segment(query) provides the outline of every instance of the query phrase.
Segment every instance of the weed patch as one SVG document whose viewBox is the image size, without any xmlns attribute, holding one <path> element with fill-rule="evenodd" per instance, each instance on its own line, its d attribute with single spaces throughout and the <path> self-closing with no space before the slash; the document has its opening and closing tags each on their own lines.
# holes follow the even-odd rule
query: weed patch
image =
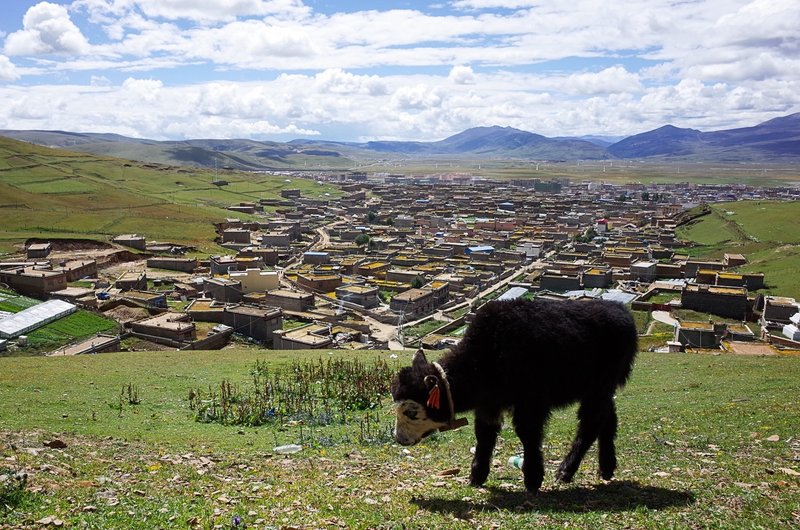
<svg viewBox="0 0 800 530">
<path fill-rule="evenodd" d="M 198 422 L 253 427 L 268 425 L 282 426 L 287 424 L 314 427 L 357 424 L 360 430 L 359 441 L 387 440 L 385 430 L 380 427 L 380 415 L 368 412 L 380 410 L 384 405 L 394 371 L 384 360 L 365 363 L 355 359 L 319 359 L 276 367 L 258 359 L 250 371 L 251 381 L 249 385 L 234 384 L 229 380 L 222 380 L 218 387 L 206 390 L 191 388 L 188 396 L 189 406 Z M 333 440 L 330 436 L 322 434 L 323 446 Z"/>
</svg>

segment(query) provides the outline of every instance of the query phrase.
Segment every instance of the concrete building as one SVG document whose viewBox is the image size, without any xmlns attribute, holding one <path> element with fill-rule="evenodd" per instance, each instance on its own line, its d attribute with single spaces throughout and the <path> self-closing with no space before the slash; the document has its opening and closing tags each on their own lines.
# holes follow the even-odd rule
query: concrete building
<svg viewBox="0 0 800 530">
<path fill-rule="evenodd" d="M 164 309 L 168 307 L 166 294 L 164 293 L 145 291 L 132 289 L 124 292 L 122 296 L 126 299 L 153 309 Z"/>
<path fill-rule="evenodd" d="M 291 243 L 291 237 L 289 233 L 285 232 L 266 232 L 261 237 L 261 245 L 271 247 L 288 248 Z"/>
<path fill-rule="evenodd" d="M 445 303 L 449 295 L 449 283 L 445 281 L 438 281 L 430 283 L 425 287 L 417 289 L 411 289 L 393 296 L 390 302 L 390 309 L 396 313 L 408 316 L 417 316 L 429 313 Z"/>
<path fill-rule="evenodd" d="M 556 292 L 561 292 L 575 290 L 579 290 L 581 287 L 581 280 L 579 275 L 575 274 L 556 274 L 547 272 L 540 277 L 540 289 Z"/>
<path fill-rule="evenodd" d="M 283 350 L 310 349 L 317 349 L 329 347 L 333 344 L 332 329 L 332 325 L 314 322 L 291 330 L 279 330 L 275 331 L 274 336 L 273 348 Z"/>
<path fill-rule="evenodd" d="M 334 292 L 336 288 L 342 285 L 343 281 L 341 275 L 335 274 L 320 274 L 306 273 L 297 275 L 297 284 L 313 293 L 329 293 Z"/>
<path fill-rule="evenodd" d="M 113 238 L 112 241 L 115 243 L 142 251 L 146 251 L 146 241 L 145 237 L 135 234 L 125 234 Z"/>
<path fill-rule="evenodd" d="M 240 282 L 222 278 L 211 278 L 204 280 L 203 289 L 204 296 L 212 299 L 218 302 L 227 303 L 240 303 L 243 295 Z"/>
<path fill-rule="evenodd" d="M 227 275 L 232 271 L 239 271 L 239 263 L 236 258 L 226 255 L 224 256 L 212 256 L 209 261 L 210 270 L 211 276 L 223 276 Z"/>
<path fill-rule="evenodd" d="M 221 234 L 223 243 L 238 243 L 247 245 L 251 245 L 251 235 L 249 230 L 242 229 L 236 228 L 231 228 L 229 229 L 223 230 Z"/>
<path fill-rule="evenodd" d="M 327 264 L 331 262 L 331 256 L 329 252 L 318 252 L 311 251 L 303 253 L 303 263 L 310 264 Z"/>
<path fill-rule="evenodd" d="M 791 319 L 793 315 L 800 311 L 800 307 L 794 298 L 773 296 L 766 296 L 764 302 L 764 306 L 761 320 L 762 326 L 775 325 L 783 325 L 792 323 Z"/>
<path fill-rule="evenodd" d="M 269 305 L 282 308 L 289 311 L 298 312 L 304 312 L 314 307 L 314 295 L 303 291 L 290 290 L 286 289 L 276 289 L 266 293 L 264 302 Z"/>
<path fill-rule="evenodd" d="M 694 284 L 688 284 L 681 290 L 681 308 L 690 309 L 697 311 L 740 320 L 746 320 L 749 310 L 746 288 L 718 287 Z"/>
<path fill-rule="evenodd" d="M 721 340 L 725 331 L 725 325 L 708 322 L 679 322 L 675 329 L 674 340 L 684 346 L 695 348 L 710 349 L 719 348 Z"/>
<path fill-rule="evenodd" d="M 41 270 L 31 267 L 0 271 L 0 283 L 4 283 L 17 292 L 24 295 L 39 298 L 45 298 L 50 292 L 62 290 L 67 287 L 66 273 L 49 270 Z"/>
<path fill-rule="evenodd" d="M 147 276 L 145 271 L 128 271 L 119 276 L 115 282 L 115 287 L 123 291 L 132 290 L 147 291 Z"/>
<path fill-rule="evenodd" d="M 281 330 L 283 322 L 281 310 L 276 308 L 267 309 L 245 306 L 235 306 L 233 307 L 226 307 L 223 312 L 223 319 L 224 324 L 233 328 L 234 332 L 244 335 L 260 342 L 271 343 L 273 340 L 273 333 L 277 330 Z"/>
<path fill-rule="evenodd" d="M 236 259 L 238 260 L 242 258 L 259 258 L 264 265 L 273 266 L 278 264 L 280 257 L 280 253 L 278 249 L 249 246 L 242 249 L 237 252 Z"/>
<path fill-rule="evenodd" d="M 120 351 L 121 338 L 117 335 L 97 334 L 97 335 L 76 343 L 58 349 L 47 354 L 47 356 L 72 356 L 82 354 L 89 354 L 113 352 Z"/>
<path fill-rule="evenodd" d="M 49 294 L 54 299 L 62 300 L 72 304 L 78 305 L 84 307 L 97 307 L 97 300 L 94 290 L 80 287 L 68 287 L 58 291 L 54 291 Z"/>
<path fill-rule="evenodd" d="M 359 285 L 344 285 L 335 289 L 336 298 L 340 300 L 358 305 L 366 309 L 370 309 L 379 305 L 378 288 L 373 286 Z"/>
<path fill-rule="evenodd" d="M 181 343 L 190 342 L 196 338 L 196 330 L 195 325 L 188 314 L 167 312 L 159 315 L 131 323 L 131 329 L 134 336 L 156 342 L 161 342 L 157 339 L 167 339 L 167 343 L 172 342 Z"/>
<path fill-rule="evenodd" d="M 609 288 L 613 283 L 613 275 L 611 270 L 597 267 L 593 267 L 583 272 L 582 280 L 583 282 L 583 287 L 587 289 L 600 288 Z"/>
<path fill-rule="evenodd" d="M 637 281 L 649 283 L 655 280 L 657 275 L 657 262 L 653 261 L 638 261 L 634 263 L 630 267 L 631 278 Z"/>
<path fill-rule="evenodd" d="M 30 244 L 26 249 L 26 255 L 28 259 L 46 258 L 52 250 L 52 244 L 48 242 L 46 243 L 42 243 Z"/>
<path fill-rule="evenodd" d="M 198 263 L 195 258 L 160 257 L 156 257 L 147 259 L 147 266 L 151 268 L 155 268 L 188 273 L 192 273 L 197 269 Z"/>
<path fill-rule="evenodd" d="M 228 275 L 232 281 L 238 281 L 241 285 L 240 289 L 243 294 L 258 292 L 264 292 L 279 288 L 278 272 L 274 271 L 263 271 L 259 269 L 248 269 L 242 272 L 232 272 Z"/>
<path fill-rule="evenodd" d="M 695 278 L 700 270 L 712 270 L 719 271 L 724 270 L 725 266 L 723 262 L 719 261 L 715 261 L 687 260 L 684 270 L 684 274 L 686 278 Z"/>
<path fill-rule="evenodd" d="M 96 260 L 72 260 L 70 261 L 62 262 L 62 264 L 52 269 L 56 272 L 64 272 L 65 275 L 68 282 L 78 281 L 84 278 L 96 278 L 98 270 Z"/>
<path fill-rule="evenodd" d="M 384 279 L 388 270 L 390 269 L 391 265 L 389 262 L 379 261 L 365 261 L 358 264 L 355 268 L 355 273 L 362 276 L 379 278 Z"/>
<path fill-rule="evenodd" d="M 747 260 L 745 256 L 741 254 L 725 253 L 723 257 L 723 264 L 728 268 L 732 267 L 736 267 L 747 264 Z"/>
</svg>

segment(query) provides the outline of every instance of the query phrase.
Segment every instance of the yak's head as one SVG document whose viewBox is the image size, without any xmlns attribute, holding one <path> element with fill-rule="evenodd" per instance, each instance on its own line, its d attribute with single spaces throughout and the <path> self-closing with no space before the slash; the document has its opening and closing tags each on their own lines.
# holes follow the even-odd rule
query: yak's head
<svg viewBox="0 0 800 530">
<path fill-rule="evenodd" d="M 440 429 L 450 426 L 453 412 L 447 395 L 442 394 L 449 391 L 441 380 L 441 373 L 435 365 L 428 362 L 421 348 L 414 355 L 411 366 L 402 368 L 392 382 L 391 390 L 396 412 L 395 437 L 398 443 L 405 446 L 414 445 L 422 439 Z"/>
</svg>

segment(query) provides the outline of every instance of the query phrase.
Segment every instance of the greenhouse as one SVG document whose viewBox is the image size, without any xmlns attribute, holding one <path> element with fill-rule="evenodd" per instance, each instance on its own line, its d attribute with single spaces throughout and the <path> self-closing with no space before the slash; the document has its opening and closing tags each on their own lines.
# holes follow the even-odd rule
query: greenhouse
<svg viewBox="0 0 800 530">
<path fill-rule="evenodd" d="M 70 314 L 78 310 L 75 305 L 59 300 L 49 300 L 15 314 L 0 319 L 0 338 L 14 338 L 27 333 Z"/>
</svg>

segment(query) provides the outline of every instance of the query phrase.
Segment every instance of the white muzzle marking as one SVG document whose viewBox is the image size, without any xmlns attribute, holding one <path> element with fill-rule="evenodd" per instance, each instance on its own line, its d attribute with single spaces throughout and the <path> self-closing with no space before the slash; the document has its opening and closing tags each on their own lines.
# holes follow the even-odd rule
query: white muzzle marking
<svg viewBox="0 0 800 530">
<path fill-rule="evenodd" d="M 447 422 L 441 422 L 435 421 L 428 417 L 424 406 L 413 400 L 404 400 L 395 403 L 396 420 L 394 433 L 397 441 L 404 446 L 416 444 L 423 438 L 441 428 L 447 426 Z"/>
</svg>

